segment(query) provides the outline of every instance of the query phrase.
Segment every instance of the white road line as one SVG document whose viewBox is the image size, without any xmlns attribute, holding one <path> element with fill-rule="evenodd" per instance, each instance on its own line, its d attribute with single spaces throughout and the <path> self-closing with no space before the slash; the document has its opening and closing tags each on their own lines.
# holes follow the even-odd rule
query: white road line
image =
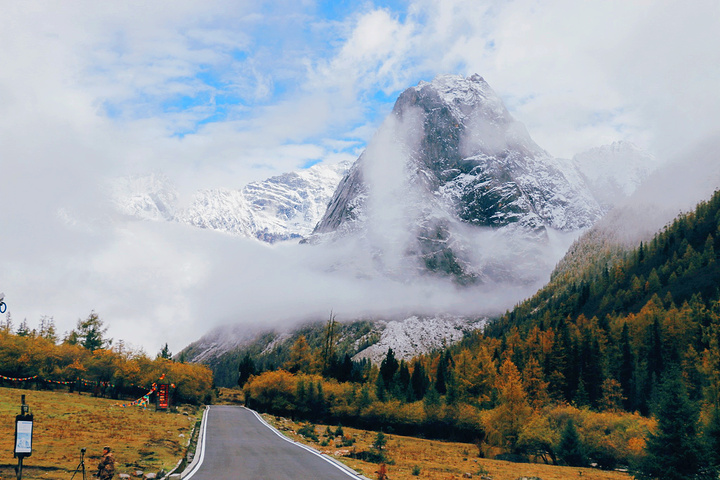
<svg viewBox="0 0 720 480">
<path fill-rule="evenodd" d="M 190 466 L 197 460 L 196 464 L 187 475 L 183 475 L 180 477 L 184 480 L 188 480 L 198 471 L 204 460 L 206 439 L 207 423 L 208 423 L 207 418 L 209 415 L 209 408 L 206 409 L 203 415 L 199 437 L 198 444 L 196 448 L 196 455 L 199 448 L 200 454 L 198 458 L 197 454 Z"/>
<path fill-rule="evenodd" d="M 367 478 L 359 475 L 344 465 L 308 446 L 290 439 L 264 420 L 257 412 L 246 407 L 242 407 L 252 412 L 257 417 L 259 421 L 282 439 L 303 449 L 319 457 L 352 478 L 359 480 L 367 480 Z"/>
</svg>

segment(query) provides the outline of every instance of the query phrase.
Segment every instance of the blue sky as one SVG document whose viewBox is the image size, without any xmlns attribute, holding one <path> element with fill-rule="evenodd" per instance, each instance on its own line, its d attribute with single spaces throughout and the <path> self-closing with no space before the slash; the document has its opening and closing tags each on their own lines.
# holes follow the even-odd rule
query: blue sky
<svg viewBox="0 0 720 480">
<path fill-rule="evenodd" d="M 482 75 L 542 148 L 565 159 L 593 147 L 627 139 L 667 160 L 720 131 L 720 48 L 720 5 L 716 0 L 680 1 L 473 0 L 341 1 L 172 0 L 111 2 L 38 0 L 5 3 L 0 21 L 0 206 L 0 226 L 13 234 L 0 236 L 4 260 L 0 286 L 16 319 L 54 315 L 62 332 L 94 308 L 112 323 L 112 335 L 153 349 L 168 341 L 176 351 L 212 325 L 237 313 L 236 303 L 192 301 L 193 297 L 222 285 L 249 285 L 254 279 L 222 268 L 268 254 L 238 241 L 199 238 L 175 227 L 148 225 L 115 219 L 107 195 L 108 181 L 125 175 L 163 174 L 176 186 L 183 199 L 204 188 L 239 188 L 249 182 L 316 164 L 355 160 L 404 89 L 440 74 Z M 275 284 L 293 287 L 286 276 L 267 280 L 269 296 L 276 294 Z M 262 276 L 268 271 L 260 265 L 251 273 Z M 353 283 L 343 294 L 362 289 Z"/>
<path fill-rule="evenodd" d="M 345 147 L 327 153 L 355 156 L 366 141 L 370 130 L 379 124 L 388 113 L 401 90 L 431 76 L 432 72 L 407 72 L 401 83 L 380 77 L 354 85 L 329 79 L 329 85 L 313 86 L 311 77 L 330 64 L 343 52 L 354 23 L 361 22 L 363 17 L 378 11 L 385 21 L 400 23 L 407 17 L 408 4 L 404 2 L 357 3 L 328 1 L 316 3 L 270 3 L 248 4 L 242 17 L 227 22 L 219 18 L 205 25 L 179 30 L 177 39 L 187 55 L 212 48 L 206 61 L 190 61 L 174 74 L 159 78 L 160 83 L 129 85 L 129 89 L 103 99 L 103 114 L 121 124 L 149 119 L 164 119 L 167 123 L 166 135 L 180 140 L 190 135 L 201 135 L 213 124 L 233 123 L 243 125 L 261 122 L 268 111 L 279 105 L 290 104 L 305 96 L 321 95 L 328 108 L 333 108 L 335 92 L 347 114 L 310 131 L 287 138 L 286 143 L 320 143 L 327 138 L 351 143 Z M 129 41 L 117 41 L 113 49 L 116 65 L 101 69 L 96 64 L 90 67 L 97 81 L 107 81 L 132 53 L 127 51 Z M 154 51 L 138 58 L 133 68 L 150 70 L 168 58 L 159 58 Z M 322 158 L 302 158 L 294 166 L 304 168 L 319 162 Z M 195 27 L 223 33 L 222 42 L 212 35 L 198 35 Z M 369 69 L 381 62 L 382 58 L 370 61 Z M 116 38 L 126 38 L 128 33 L 118 32 Z M 169 88 L 159 88 L 164 82 Z"/>
</svg>

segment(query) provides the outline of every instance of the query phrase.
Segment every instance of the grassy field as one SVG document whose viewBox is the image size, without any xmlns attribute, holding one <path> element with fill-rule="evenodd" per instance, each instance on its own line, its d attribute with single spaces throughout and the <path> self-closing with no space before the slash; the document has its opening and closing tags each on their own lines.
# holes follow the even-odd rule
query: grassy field
<svg viewBox="0 0 720 480">
<path fill-rule="evenodd" d="M 477 479 L 482 478 L 496 480 L 516 480 L 523 477 L 536 477 L 543 480 L 566 480 L 571 479 L 594 480 L 630 480 L 632 477 L 625 473 L 583 468 L 566 467 L 541 464 L 526 464 L 477 458 L 478 448 L 472 444 L 435 441 L 387 434 L 386 454 L 395 464 L 387 464 L 387 476 L 393 480 L 429 479 L 440 480 L 459 479 L 468 474 Z M 355 439 L 354 445 L 349 447 L 335 446 L 334 439 L 325 435 L 328 425 L 316 425 L 315 429 L 319 442 L 315 442 L 296 433 L 303 425 L 284 418 L 262 415 L 266 420 L 289 437 L 306 444 L 341 461 L 366 477 L 373 479 L 377 478 L 378 464 L 363 461 L 349 457 L 352 452 L 368 451 L 377 436 L 376 432 L 367 431 L 343 427 L 344 436 Z M 327 441 L 330 445 L 322 446 L 322 441 Z M 336 426 L 330 426 L 331 431 L 335 430 Z"/>
<path fill-rule="evenodd" d="M 118 401 L 93 397 L 85 394 L 0 388 L 0 480 L 16 478 L 14 468 L 18 461 L 13 457 L 15 416 L 20 413 L 21 394 L 24 395 L 34 417 L 33 454 L 23 461 L 23 479 L 60 479 L 69 480 L 79 463 L 81 448 L 86 448 L 85 466 L 88 476 L 94 474 L 104 445 L 112 446 L 116 459 L 116 473 L 131 473 L 137 470 L 152 472 L 172 469 L 184 455 L 193 427 L 203 412 L 198 408 L 181 406 L 176 413 L 155 412 L 154 408 L 130 407 L 123 408 Z"/>
<path fill-rule="evenodd" d="M 27 479 L 69 480 L 80 460 L 80 448 L 87 448 L 86 469 L 89 477 L 95 472 L 103 445 L 110 444 L 115 450 L 117 473 L 132 473 L 137 470 L 148 472 L 169 471 L 184 456 L 193 426 L 201 417 L 202 409 L 182 406 L 177 413 L 155 412 L 153 408 L 121 407 L 117 401 L 67 393 L 0 388 L 0 480 L 15 478 L 14 468 L 18 461 L 12 457 L 15 415 L 19 414 L 20 396 L 24 394 L 34 416 L 33 455 L 24 461 L 23 477 Z M 478 458 L 476 445 L 436 441 L 387 434 L 386 453 L 393 463 L 387 465 L 388 476 L 393 480 L 429 479 L 440 480 L 459 479 L 468 473 L 474 478 L 498 480 L 516 480 L 522 477 L 535 477 L 545 480 L 631 480 L 626 473 L 536 464 L 522 464 Z M 327 425 L 315 425 L 319 441 L 315 442 L 296 433 L 303 425 L 284 418 L 263 415 L 268 421 L 292 439 L 305 443 L 343 462 L 368 478 L 375 479 L 379 465 L 350 457 L 350 453 L 368 451 L 376 436 L 376 432 L 343 427 L 345 437 L 355 439 L 352 446 L 335 445 L 335 439 L 326 435 Z M 237 390 L 222 389 L 217 403 L 239 404 L 243 399 Z M 334 431 L 337 426 L 328 426 Z"/>
</svg>

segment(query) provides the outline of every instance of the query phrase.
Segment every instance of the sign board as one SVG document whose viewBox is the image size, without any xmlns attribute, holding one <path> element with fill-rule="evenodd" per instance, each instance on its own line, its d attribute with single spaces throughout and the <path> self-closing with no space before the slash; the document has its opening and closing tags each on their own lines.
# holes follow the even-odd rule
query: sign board
<svg viewBox="0 0 720 480">
<path fill-rule="evenodd" d="M 14 456 L 17 457 L 21 456 L 24 457 L 29 457 L 32 453 L 33 420 L 32 415 L 16 415 L 15 442 Z"/>
<path fill-rule="evenodd" d="M 158 409 L 162 409 L 165 410 L 169 408 L 169 384 L 160 384 L 158 387 Z"/>
</svg>

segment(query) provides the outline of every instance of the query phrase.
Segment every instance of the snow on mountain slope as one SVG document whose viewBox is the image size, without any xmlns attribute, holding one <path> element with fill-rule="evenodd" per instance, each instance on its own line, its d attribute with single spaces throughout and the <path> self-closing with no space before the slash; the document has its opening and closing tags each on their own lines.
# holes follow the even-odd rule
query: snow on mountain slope
<svg viewBox="0 0 720 480">
<path fill-rule="evenodd" d="M 397 359 L 411 360 L 416 355 L 447 347 L 459 341 L 467 334 L 482 327 L 487 319 L 472 319 L 447 315 L 437 316 L 414 315 L 392 319 L 358 320 L 338 324 L 338 336 L 336 340 L 338 345 L 347 346 L 348 352 L 343 349 L 339 355 L 349 353 L 355 361 L 367 359 L 376 364 L 380 364 L 391 347 Z M 234 326 L 216 328 L 183 350 L 182 354 L 187 361 L 204 363 L 216 366 L 223 361 L 224 353 L 233 352 L 230 359 L 237 359 L 245 352 L 253 352 L 256 362 L 264 356 L 277 356 L 279 352 L 288 352 L 300 335 L 312 339 L 323 338 L 327 326 L 326 322 L 314 322 L 300 325 L 291 330 L 273 329 L 259 329 L 251 330 Z M 229 367 L 236 370 L 236 364 Z"/>
<path fill-rule="evenodd" d="M 269 243 L 303 238 L 310 234 L 324 212 L 327 204 L 340 180 L 349 167 L 345 162 L 331 165 L 319 164 L 303 170 L 288 173 L 246 185 L 242 190 L 220 188 L 198 191 L 194 196 L 190 205 L 185 208 L 178 207 L 178 194 L 166 177 L 154 175 L 129 177 L 120 179 L 113 185 L 113 197 L 120 212 L 147 220 L 172 220 L 203 228 L 261 240 Z"/>
<path fill-rule="evenodd" d="M 391 114 L 340 184 L 314 234 L 312 241 L 345 241 L 348 235 L 354 235 L 383 264 L 381 268 L 397 274 L 399 264 L 410 275 L 422 271 L 452 276 L 462 283 L 496 281 L 532 281 L 549 272 L 548 261 L 553 264 L 558 258 L 547 258 L 546 248 L 551 238 L 547 231 L 575 232 L 591 226 L 602 214 L 601 208 L 571 165 L 553 158 L 532 140 L 523 125 L 513 119 L 491 87 L 478 74 L 471 77 L 444 75 L 406 90 L 400 95 Z M 532 258 L 543 264 L 527 267 Z M 389 259 L 395 259 L 395 265 L 388 269 Z"/>
<path fill-rule="evenodd" d="M 136 175 L 120 178 L 110 184 L 111 195 L 119 212 L 123 214 L 132 216 L 146 220 L 158 221 L 163 220 L 173 220 L 175 216 L 175 209 L 178 198 L 178 194 L 167 177 L 161 174 L 152 174 L 143 176 Z"/>
<path fill-rule="evenodd" d="M 256 229 L 256 224 L 250 204 L 240 190 L 220 189 L 197 191 L 190 206 L 178 214 L 177 220 L 197 227 L 221 231 L 253 238 Z"/>
<path fill-rule="evenodd" d="M 652 162 L 649 167 L 654 170 L 629 196 L 620 199 L 615 207 L 574 243 L 559 263 L 553 274 L 553 278 L 567 278 L 582 270 L 581 266 L 590 263 L 601 265 L 611 263 L 629 248 L 636 248 L 641 241 L 648 241 L 681 213 L 694 209 L 697 204 L 710 198 L 720 186 L 720 164 L 717 153 L 720 149 L 720 139 L 714 138 L 697 145 L 693 150 L 657 168 Z"/>
<path fill-rule="evenodd" d="M 392 348 L 395 358 L 408 361 L 418 354 L 430 352 L 437 349 L 441 349 L 458 342 L 467 334 L 482 327 L 486 319 L 478 320 L 470 320 L 463 318 L 447 316 L 427 317 L 413 316 L 400 320 L 380 320 L 376 322 L 381 328 L 380 340 L 354 355 L 353 360 L 368 359 L 374 363 L 379 364 L 385 357 L 389 348 Z M 355 343 L 362 342 L 362 338 Z"/>
<path fill-rule="evenodd" d="M 313 245 L 301 252 L 312 256 L 312 267 L 370 281 L 381 277 L 409 286 L 446 276 L 473 293 L 472 306 L 461 310 L 466 317 L 437 316 L 438 309 L 421 300 L 401 311 L 419 312 L 415 317 L 395 317 L 376 320 L 372 335 L 379 335 L 380 341 L 355 357 L 379 360 L 391 347 L 401 358 L 457 341 L 469 329 L 480 327 L 473 315 L 495 308 L 476 298 L 502 298 L 508 307 L 546 282 L 554 266 L 577 236 L 595 224 L 609 208 L 633 191 L 653 166 L 652 158 L 632 145 L 621 143 L 592 150 L 571 160 L 555 159 L 533 141 L 523 125 L 515 121 L 487 83 L 477 75 L 468 78 L 443 75 L 402 92 L 393 110 L 360 157 L 335 184 L 334 193 L 327 189 L 327 207 L 314 210 L 321 219 L 307 241 Z M 230 221 L 227 225 L 243 225 L 250 231 L 275 235 L 292 220 L 286 211 L 300 219 L 299 197 L 288 193 L 296 177 L 289 175 L 247 186 L 239 195 L 250 204 L 231 208 L 220 214 L 215 213 L 233 200 L 202 205 L 198 219 L 231 218 L 233 209 L 244 212 L 262 211 L 264 216 L 247 216 Z M 230 347 L 220 343 L 209 346 L 215 353 Z M 277 337 L 273 344 L 289 341 L 291 336 Z M 374 319 L 389 313 L 374 311 Z"/>
<path fill-rule="evenodd" d="M 574 156 L 572 162 L 583 178 L 590 191 L 605 210 L 609 210 L 621 200 L 631 195 L 658 166 L 657 160 L 651 155 L 629 142 L 616 142 L 612 144 L 595 148 Z"/>
</svg>

